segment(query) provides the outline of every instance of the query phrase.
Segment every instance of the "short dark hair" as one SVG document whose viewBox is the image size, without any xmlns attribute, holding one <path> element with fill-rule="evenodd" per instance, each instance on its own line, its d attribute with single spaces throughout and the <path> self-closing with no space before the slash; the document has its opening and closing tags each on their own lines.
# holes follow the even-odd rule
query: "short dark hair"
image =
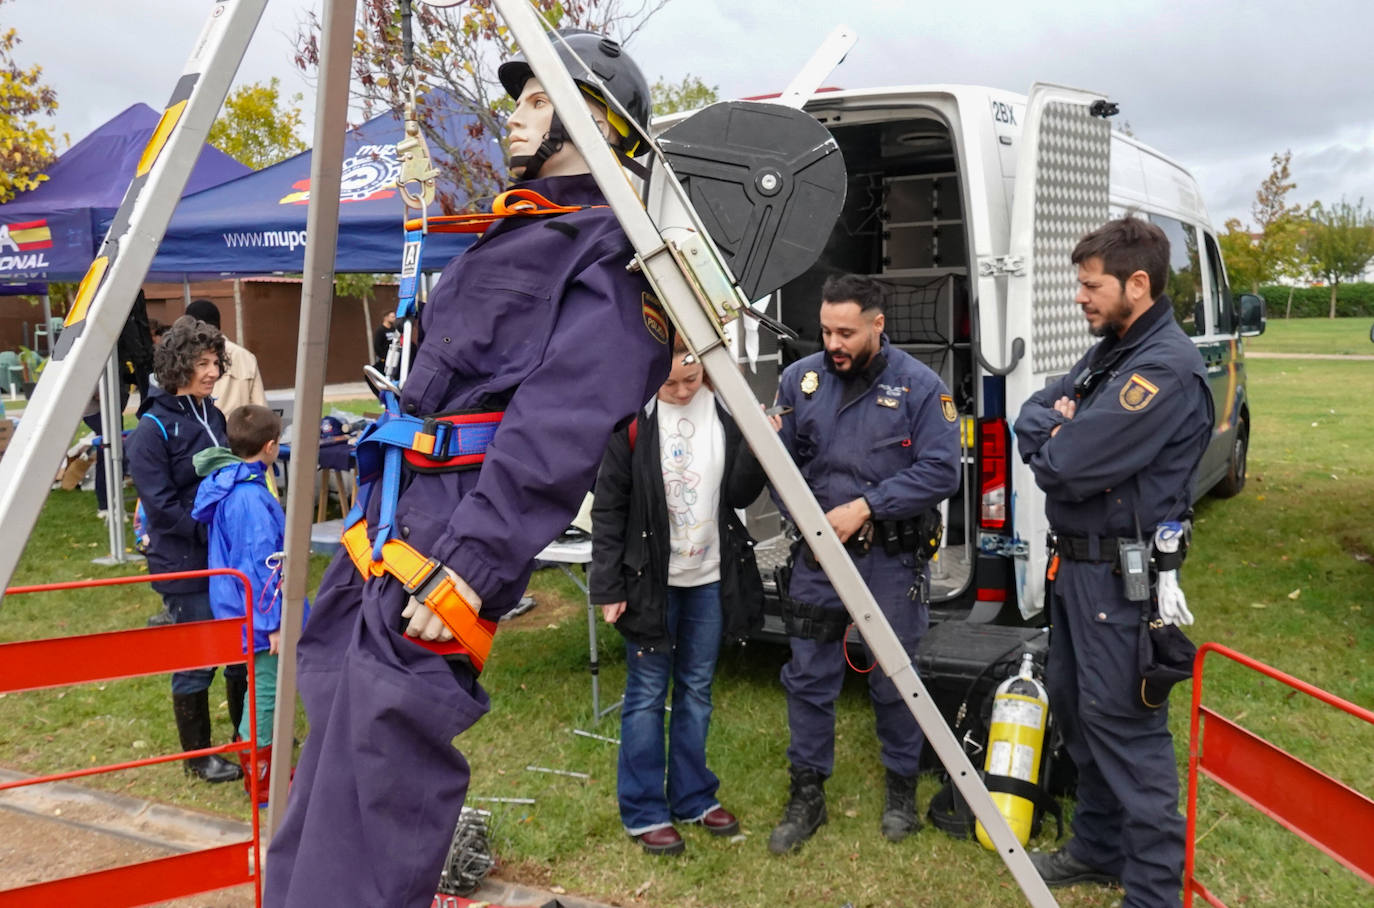
<svg viewBox="0 0 1374 908">
<path fill-rule="evenodd" d="M 877 311 L 881 313 L 884 308 L 884 288 L 879 282 L 856 274 L 839 274 L 828 277 L 822 288 L 821 295 L 823 303 L 833 303 L 856 302 L 863 312 Z"/>
<path fill-rule="evenodd" d="M 186 308 L 185 314 L 211 325 L 216 328 L 221 328 L 221 319 L 218 307 L 211 301 L 203 298 L 192 301 Z"/>
<path fill-rule="evenodd" d="M 173 394 L 193 380 L 195 363 L 204 352 L 211 351 L 216 354 L 221 375 L 227 371 L 230 362 L 225 350 L 225 338 L 216 327 L 188 316 L 181 316 L 167 330 L 154 350 L 154 371 L 161 389 Z"/>
<path fill-rule="evenodd" d="M 227 435 L 231 452 L 238 457 L 246 459 L 257 455 L 269 441 L 277 440 L 281 434 L 282 422 L 276 412 L 264 406 L 252 404 L 247 404 L 235 408 L 227 417 Z"/>
<path fill-rule="evenodd" d="M 1129 277 L 1137 271 L 1143 271 L 1148 275 L 1151 299 L 1157 299 L 1166 291 L 1170 251 L 1169 241 L 1163 230 L 1143 218 L 1128 215 L 1108 222 L 1084 236 L 1075 247 L 1071 255 L 1072 264 L 1079 265 L 1091 258 L 1100 258 L 1104 272 L 1117 278 L 1124 286 Z"/>
</svg>

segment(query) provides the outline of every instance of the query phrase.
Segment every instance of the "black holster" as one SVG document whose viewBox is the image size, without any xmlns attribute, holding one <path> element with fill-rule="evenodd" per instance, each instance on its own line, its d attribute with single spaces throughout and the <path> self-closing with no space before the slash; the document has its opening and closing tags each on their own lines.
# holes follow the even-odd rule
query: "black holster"
<svg viewBox="0 0 1374 908">
<path fill-rule="evenodd" d="M 847 612 L 843 609 L 828 608 L 795 600 L 784 594 L 780 594 L 781 615 L 786 634 L 790 637 L 814 640 L 824 643 L 841 640 L 845 635 L 849 621 Z"/>
</svg>

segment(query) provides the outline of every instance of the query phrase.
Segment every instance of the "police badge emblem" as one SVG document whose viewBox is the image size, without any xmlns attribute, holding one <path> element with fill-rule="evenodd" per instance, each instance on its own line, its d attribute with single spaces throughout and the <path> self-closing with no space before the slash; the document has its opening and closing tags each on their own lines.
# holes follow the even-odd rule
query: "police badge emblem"
<svg viewBox="0 0 1374 908">
<path fill-rule="evenodd" d="M 655 340 L 664 345 L 668 344 L 669 332 L 667 322 L 655 297 L 645 291 L 642 295 L 642 316 L 646 328 Z"/>
<path fill-rule="evenodd" d="M 800 389 L 808 398 L 818 390 L 819 384 L 819 376 L 817 372 L 813 370 L 808 370 L 802 377 L 800 383 Z"/>
<path fill-rule="evenodd" d="M 1157 394 L 1159 388 L 1137 373 L 1133 373 L 1119 393 L 1119 402 L 1125 410 L 1134 412 L 1142 410 L 1150 403 Z"/>
<path fill-rule="evenodd" d="M 957 411 L 951 395 L 940 395 L 941 411 L 947 422 L 955 422 L 957 418 Z"/>
</svg>

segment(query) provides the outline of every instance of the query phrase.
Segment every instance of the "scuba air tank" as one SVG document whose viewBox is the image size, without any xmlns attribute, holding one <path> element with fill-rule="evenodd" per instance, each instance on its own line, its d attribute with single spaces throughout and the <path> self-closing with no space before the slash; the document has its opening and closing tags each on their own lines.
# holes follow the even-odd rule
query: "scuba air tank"
<svg viewBox="0 0 1374 908">
<path fill-rule="evenodd" d="M 1026 652 L 1018 672 L 1001 683 L 996 690 L 989 729 L 984 770 L 991 798 L 1009 825 L 1018 842 L 1024 845 L 1030 837 L 1036 808 L 1035 801 L 1000 789 L 1034 787 L 1040 777 L 1049 704 L 1045 688 L 1032 676 L 1033 656 Z M 977 838 L 987 850 L 996 850 L 980 821 L 976 828 Z M 1004 779 L 1019 780 L 1021 784 L 997 785 Z"/>
</svg>

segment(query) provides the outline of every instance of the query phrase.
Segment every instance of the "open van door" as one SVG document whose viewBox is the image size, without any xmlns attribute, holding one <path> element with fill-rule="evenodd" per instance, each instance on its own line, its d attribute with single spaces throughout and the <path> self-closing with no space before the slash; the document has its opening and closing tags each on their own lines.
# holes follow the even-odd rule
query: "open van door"
<svg viewBox="0 0 1374 908">
<path fill-rule="evenodd" d="M 1037 82 L 1029 92 L 1016 170 L 1008 264 L 1007 338 L 1025 340 L 1024 355 L 1006 378 L 1007 416 L 1012 423 L 1026 398 L 1069 370 L 1093 342 L 1075 298 L 1077 291 L 1077 269 L 1070 261 L 1071 251 L 1083 235 L 1108 220 L 1110 157 L 1110 107 L 1100 94 Z M 1013 553 L 1020 611 L 1026 618 L 1043 609 L 1047 522 L 1044 495 L 1018 454 L 1012 460 Z"/>
</svg>

